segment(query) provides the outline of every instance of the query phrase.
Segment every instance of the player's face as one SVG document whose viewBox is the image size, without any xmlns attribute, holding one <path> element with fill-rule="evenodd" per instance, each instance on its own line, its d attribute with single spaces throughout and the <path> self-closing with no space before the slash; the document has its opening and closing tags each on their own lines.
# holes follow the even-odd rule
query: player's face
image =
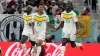
<svg viewBox="0 0 100 56">
<path fill-rule="evenodd" d="M 27 13 L 31 13 L 32 12 L 32 8 L 31 7 L 27 7 L 26 11 L 27 9 Z"/>
<path fill-rule="evenodd" d="M 44 6 L 42 5 L 41 4 L 38 8 L 39 13 L 40 12 L 43 12 L 44 10 Z"/>
<path fill-rule="evenodd" d="M 66 8 L 66 12 L 70 12 L 72 9 L 70 3 L 67 3 L 66 6 L 65 10 Z"/>
</svg>

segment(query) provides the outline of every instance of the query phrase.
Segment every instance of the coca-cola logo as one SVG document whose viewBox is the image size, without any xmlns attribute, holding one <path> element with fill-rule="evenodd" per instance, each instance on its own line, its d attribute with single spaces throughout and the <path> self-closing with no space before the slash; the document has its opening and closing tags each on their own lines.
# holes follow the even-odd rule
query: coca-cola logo
<svg viewBox="0 0 100 56">
<path fill-rule="evenodd" d="M 5 51 L 5 56 L 23 56 L 21 55 L 25 56 L 25 54 L 23 54 L 23 49 L 20 48 L 21 44 L 18 42 L 17 42 L 13 44 L 9 47 L 8 48 L 6 52 Z M 27 52 L 29 52 L 30 48 L 28 48 Z"/>
<path fill-rule="evenodd" d="M 47 54 L 47 56 L 61 56 L 60 52 L 61 50 L 60 51 L 61 47 L 60 49 L 61 45 L 60 43 L 59 45 L 52 43 L 47 43 L 47 47 L 48 46 L 46 50 Z M 50 53 L 48 52 L 51 51 Z"/>
<path fill-rule="evenodd" d="M 21 49 L 21 44 L 18 42 L 11 44 L 6 51 L 4 56 L 25 56 L 25 55 L 22 48 Z M 61 45 L 61 44 L 50 43 L 46 43 L 47 47 L 46 50 L 47 56 L 61 56 L 60 51 L 61 47 L 60 49 Z M 27 48 L 27 54 L 30 50 L 30 47 Z M 32 49 L 31 54 L 33 56 L 34 56 L 34 53 Z M 30 46 L 31 46 L 31 45 L 30 44 Z"/>
</svg>

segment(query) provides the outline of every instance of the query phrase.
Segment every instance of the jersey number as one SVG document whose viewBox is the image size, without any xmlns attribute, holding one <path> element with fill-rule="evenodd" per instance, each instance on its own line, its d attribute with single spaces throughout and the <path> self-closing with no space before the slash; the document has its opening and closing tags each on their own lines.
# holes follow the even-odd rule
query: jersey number
<svg viewBox="0 0 100 56">
<path fill-rule="evenodd" d="M 70 23 L 70 20 L 66 20 L 66 23 Z"/>
<path fill-rule="evenodd" d="M 42 24 L 42 22 L 37 22 L 37 26 L 41 26 Z"/>
</svg>

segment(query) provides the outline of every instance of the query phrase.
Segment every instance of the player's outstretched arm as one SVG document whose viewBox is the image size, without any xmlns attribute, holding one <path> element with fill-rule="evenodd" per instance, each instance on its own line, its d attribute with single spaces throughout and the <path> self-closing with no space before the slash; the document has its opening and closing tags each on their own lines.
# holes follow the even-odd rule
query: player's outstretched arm
<svg viewBox="0 0 100 56">
<path fill-rule="evenodd" d="M 79 26 L 78 22 L 75 22 L 76 26 L 76 31 L 77 29 L 76 35 L 79 31 Z"/>
<path fill-rule="evenodd" d="M 79 25 L 78 22 L 75 22 L 76 26 L 77 31 L 79 29 Z"/>
</svg>

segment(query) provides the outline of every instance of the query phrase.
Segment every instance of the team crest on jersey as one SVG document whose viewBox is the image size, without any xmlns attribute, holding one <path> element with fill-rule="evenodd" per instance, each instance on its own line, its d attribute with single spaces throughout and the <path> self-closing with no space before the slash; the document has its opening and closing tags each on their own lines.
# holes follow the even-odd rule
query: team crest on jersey
<svg viewBox="0 0 100 56">
<path fill-rule="evenodd" d="M 8 16 L 3 19 L 1 23 L 1 37 L 2 41 L 10 41 L 12 38 L 12 33 L 14 33 L 15 37 L 19 38 L 21 34 L 21 30 L 23 29 L 24 23 L 23 18 L 19 16 L 13 15 L 9 16 Z"/>
<path fill-rule="evenodd" d="M 72 14 L 68 14 L 64 13 L 62 15 L 64 19 L 71 19 L 72 18 Z"/>
<path fill-rule="evenodd" d="M 36 16 L 35 14 L 34 19 L 35 20 L 39 22 L 42 22 L 46 20 L 46 16 Z"/>
</svg>

